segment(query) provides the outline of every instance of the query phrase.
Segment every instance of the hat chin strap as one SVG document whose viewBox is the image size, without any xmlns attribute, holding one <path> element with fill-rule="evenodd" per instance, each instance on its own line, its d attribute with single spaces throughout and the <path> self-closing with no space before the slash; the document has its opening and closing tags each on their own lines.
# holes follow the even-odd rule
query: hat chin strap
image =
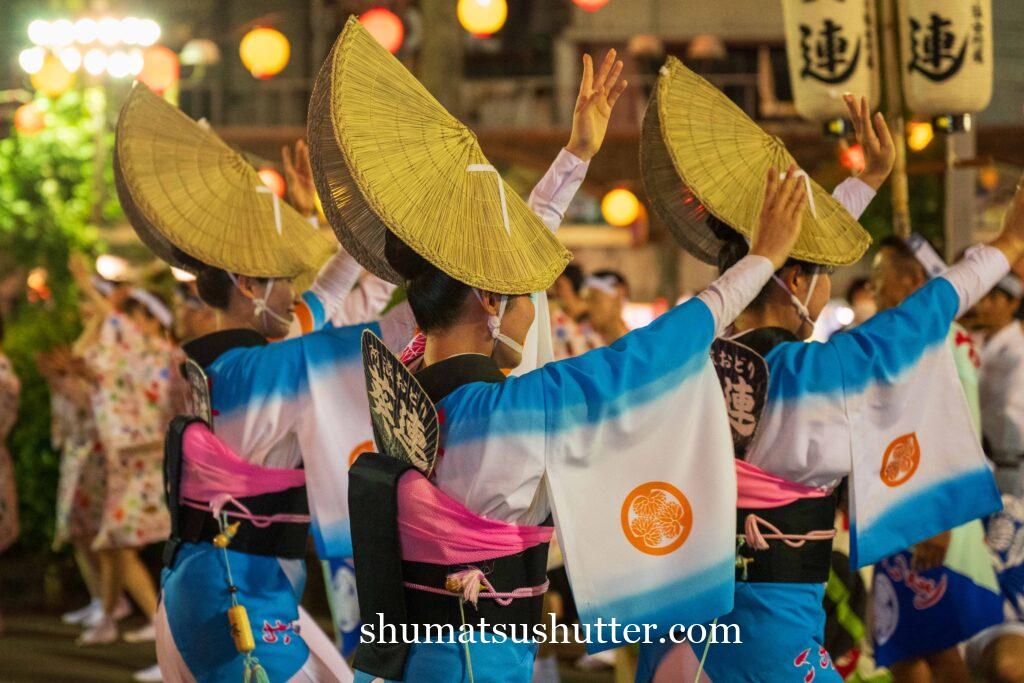
<svg viewBox="0 0 1024 683">
<path fill-rule="evenodd" d="M 271 294 L 276 280 L 275 278 L 270 278 L 265 292 L 262 297 L 258 297 L 251 293 L 242 290 L 235 275 L 229 272 L 228 275 L 231 280 L 238 291 L 253 302 L 254 308 L 254 314 L 258 319 L 267 316 L 285 325 L 291 325 L 291 320 L 279 315 L 268 307 L 267 300 Z"/>
<path fill-rule="evenodd" d="M 503 317 L 508 303 L 508 295 L 501 295 L 498 313 L 489 316 L 487 324 L 493 339 L 497 342 L 502 343 L 522 356 L 524 350 L 523 345 L 517 342 L 500 331 L 501 323 Z M 474 289 L 473 292 L 479 302 L 483 305 L 483 298 L 479 290 Z"/>
<path fill-rule="evenodd" d="M 809 313 L 808 305 L 814 293 L 819 273 L 818 269 L 816 268 L 811 278 L 809 289 L 805 300 L 801 301 L 776 274 L 772 276 L 773 281 L 788 294 L 791 303 L 796 310 L 801 320 L 813 327 L 816 323 Z"/>
</svg>

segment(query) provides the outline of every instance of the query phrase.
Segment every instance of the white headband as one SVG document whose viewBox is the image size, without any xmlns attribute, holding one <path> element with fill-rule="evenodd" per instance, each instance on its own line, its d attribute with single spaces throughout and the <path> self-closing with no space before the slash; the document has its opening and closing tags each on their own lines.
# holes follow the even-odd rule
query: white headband
<svg viewBox="0 0 1024 683">
<path fill-rule="evenodd" d="M 602 276 L 597 276 L 591 275 L 586 278 L 583 283 L 581 289 L 593 289 L 602 292 L 611 296 L 615 296 L 619 293 L 617 287 L 620 283 L 617 279 L 610 275 Z"/>
<path fill-rule="evenodd" d="M 138 288 L 133 288 L 129 294 L 130 298 L 142 304 L 150 313 L 155 318 L 166 328 L 170 328 L 173 323 L 173 317 L 167 306 L 154 295 L 148 291 Z"/>
</svg>

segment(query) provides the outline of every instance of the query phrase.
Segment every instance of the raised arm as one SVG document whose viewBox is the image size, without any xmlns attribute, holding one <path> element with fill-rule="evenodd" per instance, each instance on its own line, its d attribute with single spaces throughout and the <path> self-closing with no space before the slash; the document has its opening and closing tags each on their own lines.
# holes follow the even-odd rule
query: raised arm
<svg viewBox="0 0 1024 683">
<path fill-rule="evenodd" d="M 615 103 L 627 86 L 627 82 L 618 80 L 623 67 L 622 62 L 616 60 L 616 51 L 610 49 L 595 76 L 592 59 L 588 53 L 583 56 L 583 74 L 573 116 L 573 126 L 569 141 L 547 172 L 531 193 L 528 202 L 531 208 L 553 232 L 557 230 L 571 201 L 585 178 L 590 162 L 602 146 Z"/>
<path fill-rule="evenodd" d="M 540 370 L 547 379 L 548 386 L 559 386 L 558 399 L 583 407 L 592 415 L 614 408 L 617 401 L 642 387 L 658 385 L 706 360 L 711 343 L 759 293 L 775 271 L 784 264 L 800 231 L 806 196 L 801 179 L 793 166 L 783 181 L 773 171 L 767 178 L 766 196 L 759 224 L 749 255 L 738 262 L 698 296 L 666 313 L 646 327 L 632 331 L 610 346 L 592 351 L 575 358 L 550 363 Z"/>
<path fill-rule="evenodd" d="M 880 112 L 871 117 L 866 97 L 858 99 L 847 93 L 844 98 L 850 113 L 858 143 L 864 151 L 865 159 L 865 167 L 862 172 L 841 182 L 833 191 L 833 197 L 843 205 L 854 218 L 859 219 L 875 196 L 877 191 L 891 172 L 895 159 L 895 148 L 885 120 Z"/>
</svg>

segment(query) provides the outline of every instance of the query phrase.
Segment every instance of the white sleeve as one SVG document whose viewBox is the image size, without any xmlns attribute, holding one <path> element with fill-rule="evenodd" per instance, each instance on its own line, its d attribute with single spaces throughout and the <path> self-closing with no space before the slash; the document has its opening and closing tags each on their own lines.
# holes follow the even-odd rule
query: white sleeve
<svg viewBox="0 0 1024 683">
<path fill-rule="evenodd" d="M 1002 251 L 997 248 L 986 245 L 978 245 L 969 249 L 963 258 L 947 270 L 942 276 L 952 284 L 957 293 L 960 303 L 956 314 L 957 318 L 969 310 L 999 282 L 1010 270 L 1010 265 Z"/>
<path fill-rule="evenodd" d="M 553 232 L 557 231 L 568 207 L 583 181 L 589 167 L 589 162 L 585 162 L 563 148 L 549 169 L 530 194 L 528 201 L 529 206 Z"/>
<path fill-rule="evenodd" d="M 770 260 L 762 256 L 748 255 L 731 267 L 696 297 L 708 306 L 715 322 L 714 337 L 719 336 L 754 299 L 769 281 L 775 270 Z"/>
<path fill-rule="evenodd" d="M 876 195 L 876 191 L 868 185 L 856 177 L 849 177 L 834 188 L 832 195 L 855 219 L 859 219 Z"/>
<path fill-rule="evenodd" d="M 328 318 L 332 317 L 331 313 L 339 308 L 352 289 L 361 272 L 361 267 L 357 261 L 342 248 L 337 253 L 329 259 L 319 272 L 309 291 L 316 295 L 327 309 Z"/>
<path fill-rule="evenodd" d="M 381 279 L 368 272 L 363 272 L 356 286 L 345 299 L 330 318 L 332 324 L 338 327 L 363 323 L 375 320 L 392 298 L 396 285 Z"/>
</svg>

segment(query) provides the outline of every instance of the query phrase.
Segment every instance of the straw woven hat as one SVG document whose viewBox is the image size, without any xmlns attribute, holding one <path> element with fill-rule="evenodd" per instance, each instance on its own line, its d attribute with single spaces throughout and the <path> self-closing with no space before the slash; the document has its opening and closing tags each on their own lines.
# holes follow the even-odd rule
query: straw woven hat
<svg viewBox="0 0 1024 683">
<path fill-rule="evenodd" d="M 641 167 L 647 195 L 658 214 L 681 245 L 703 261 L 714 264 L 723 242 L 706 222 L 709 213 L 750 239 L 758 226 L 768 167 L 784 172 L 795 161 L 778 138 L 769 135 L 716 88 L 671 56 L 664 67 L 645 115 L 641 139 Z M 794 258 L 825 265 L 847 265 L 858 261 L 872 240 L 858 222 L 825 190 L 811 180 L 815 216 L 807 206 L 803 228 L 792 254 Z"/>
<path fill-rule="evenodd" d="M 115 150 L 115 181 L 120 201 L 137 234 L 158 256 L 173 266 L 195 273 L 206 265 L 253 277 L 294 277 L 297 288 L 305 288 L 338 245 L 329 231 L 316 229 L 290 206 L 267 191 L 254 168 L 207 127 L 197 123 L 143 85 L 136 85 L 128 96 L 118 119 Z"/>
<path fill-rule="evenodd" d="M 557 278 L 570 258 L 556 238 L 488 163 L 473 133 L 453 116 L 385 49 L 352 17 L 333 48 L 315 82 L 310 105 L 308 135 L 315 181 L 327 216 L 344 247 L 369 271 L 394 283 L 402 281 L 383 256 L 386 231 L 390 231 L 440 270 L 467 285 L 503 294 L 521 294 L 543 290 Z"/>
</svg>

